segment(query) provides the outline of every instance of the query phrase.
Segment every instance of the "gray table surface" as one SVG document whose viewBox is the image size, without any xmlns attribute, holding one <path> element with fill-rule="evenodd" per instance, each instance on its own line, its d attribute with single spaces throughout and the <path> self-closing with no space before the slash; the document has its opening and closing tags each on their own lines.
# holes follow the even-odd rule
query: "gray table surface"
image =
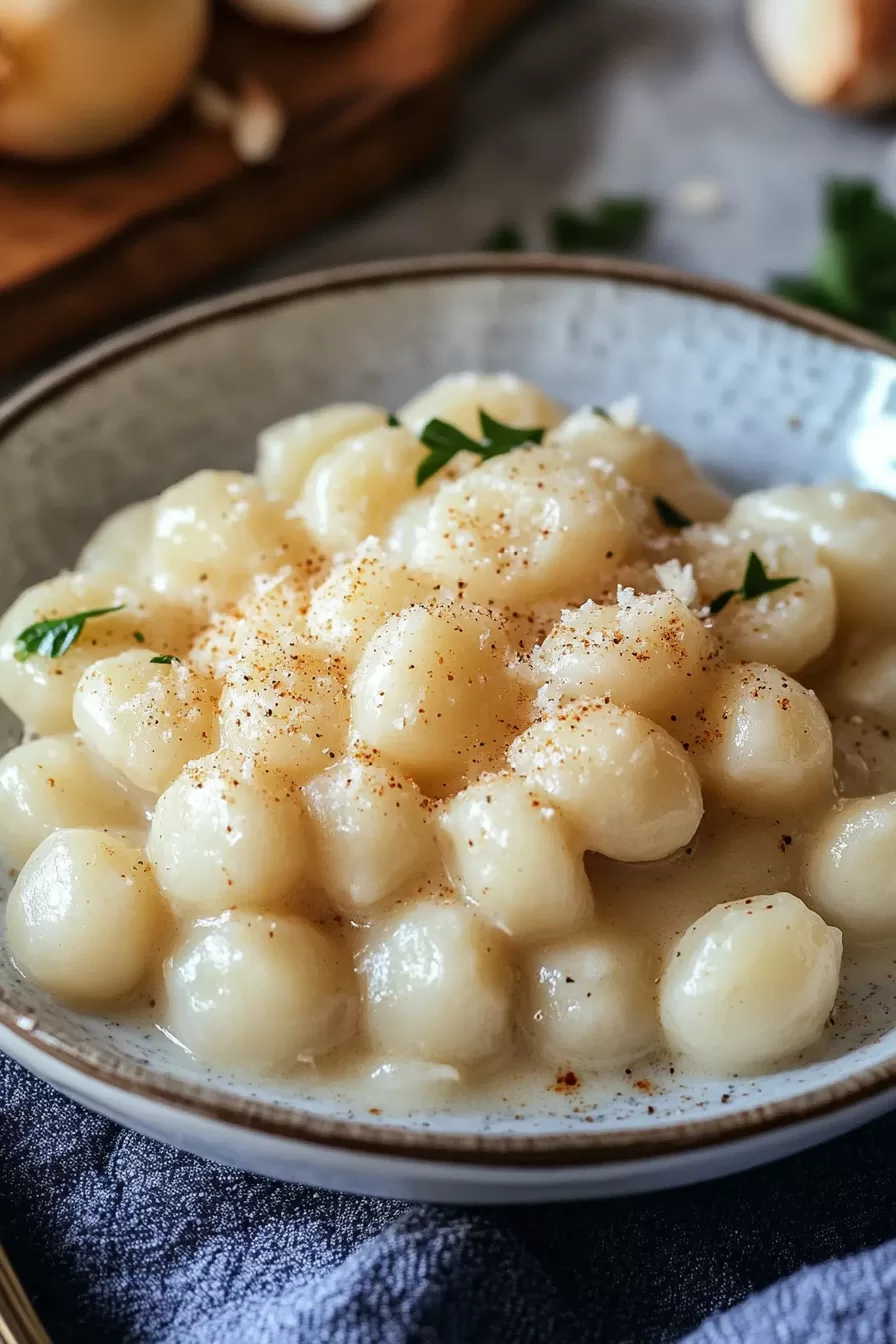
<svg viewBox="0 0 896 1344">
<path fill-rule="evenodd" d="M 659 221 L 644 255 L 651 259 L 754 286 L 763 286 L 770 271 L 805 268 L 818 233 L 820 184 L 830 174 L 896 179 L 896 118 L 850 119 L 792 106 L 769 82 L 758 65 L 743 28 L 741 0 L 544 0 L 543 8 L 474 71 L 467 91 L 462 139 L 452 159 L 364 214 L 286 248 L 227 281 L 259 279 L 341 262 L 476 249 L 495 222 L 507 216 L 521 223 L 537 243 L 546 209 L 561 203 L 587 203 L 603 192 L 645 192 L 661 203 Z M 690 217 L 673 205 L 676 185 L 694 178 L 707 178 L 721 185 L 728 205 L 717 217 Z"/>
<path fill-rule="evenodd" d="M 819 234 L 821 184 L 831 175 L 875 177 L 896 199 L 896 113 L 872 118 L 843 117 L 793 106 L 772 86 L 757 63 L 742 22 L 743 0 L 541 0 L 541 6 L 471 72 L 465 96 L 461 137 L 452 155 L 377 205 L 223 276 L 201 293 L 222 293 L 244 284 L 343 263 L 476 250 L 495 224 L 509 219 L 522 226 L 533 249 L 545 246 L 545 213 L 558 204 L 588 205 L 604 193 L 643 193 L 658 203 L 658 217 L 640 257 L 763 289 L 771 273 L 806 269 Z M 696 179 L 719 184 L 725 206 L 716 214 L 696 217 L 675 206 L 676 187 Z M 38 369 L 37 365 L 13 377 L 0 378 L 0 399 Z"/>
</svg>

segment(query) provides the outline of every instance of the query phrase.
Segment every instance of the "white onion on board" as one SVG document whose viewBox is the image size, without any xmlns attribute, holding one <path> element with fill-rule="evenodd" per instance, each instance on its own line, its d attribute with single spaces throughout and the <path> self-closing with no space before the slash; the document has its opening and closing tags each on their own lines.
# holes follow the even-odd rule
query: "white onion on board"
<svg viewBox="0 0 896 1344">
<path fill-rule="evenodd" d="M 801 103 L 864 111 L 896 103 L 896 20 L 892 0 L 748 0 L 747 24 L 758 54 L 766 70 L 787 95 Z"/>
<path fill-rule="evenodd" d="M 88 156 L 126 144 L 161 118 L 179 97 L 199 61 L 208 31 L 209 0 L 73 0 L 0 0 L 0 154 L 43 160 L 58 160 Z"/>
</svg>

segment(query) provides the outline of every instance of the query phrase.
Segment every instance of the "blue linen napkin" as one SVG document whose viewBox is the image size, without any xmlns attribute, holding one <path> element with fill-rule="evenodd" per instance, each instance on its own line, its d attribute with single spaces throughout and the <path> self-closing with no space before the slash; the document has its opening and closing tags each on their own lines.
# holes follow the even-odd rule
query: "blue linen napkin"
<svg viewBox="0 0 896 1344">
<path fill-rule="evenodd" d="M 896 1340 L 896 1243 L 880 1245 L 896 1235 L 896 1116 L 774 1166 L 690 1189 L 624 1200 L 536 1209 L 463 1210 L 341 1195 L 249 1176 L 175 1151 L 90 1114 L 0 1056 L 0 1236 L 56 1344 L 393 1344 L 671 1344 L 686 1335 L 688 1344 L 884 1344 Z"/>
</svg>

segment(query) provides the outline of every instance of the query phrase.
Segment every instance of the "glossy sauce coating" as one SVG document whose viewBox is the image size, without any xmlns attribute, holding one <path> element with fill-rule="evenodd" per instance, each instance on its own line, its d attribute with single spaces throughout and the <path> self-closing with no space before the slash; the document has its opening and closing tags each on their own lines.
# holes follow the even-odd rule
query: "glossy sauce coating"
<svg viewBox="0 0 896 1344">
<path fill-rule="evenodd" d="M 896 504 L 862 491 L 793 486 L 730 501 L 677 446 L 652 429 L 585 408 L 571 414 L 513 375 L 460 374 L 425 390 L 390 423 L 383 407 L 348 404 L 306 413 L 262 433 L 256 475 L 205 470 L 103 524 L 73 571 L 25 592 L 0 622 L 0 695 L 39 737 L 0 762 L 0 840 L 20 875 L 7 909 L 7 940 L 19 968 L 45 990 L 97 1012 L 155 991 L 161 1025 L 200 1061 L 262 1074 L 325 1066 L 329 1077 L 391 1074 L 421 1102 L 435 1083 L 458 1094 L 526 1067 L 537 1084 L 563 1070 L 596 1075 L 659 1051 L 711 1072 L 759 1073 L 815 1043 L 835 1006 L 843 941 L 863 946 L 896 938 L 896 670 L 896 610 L 891 593 Z M 490 458 L 465 449 L 417 487 L 427 423 L 436 416 L 478 439 L 479 409 L 542 440 Z M 27 625 L 113 604 L 123 609 L 88 623 L 63 657 L 22 656 L 17 637 Z M 748 597 L 740 590 L 751 554 L 766 577 L 793 580 Z"/>
</svg>

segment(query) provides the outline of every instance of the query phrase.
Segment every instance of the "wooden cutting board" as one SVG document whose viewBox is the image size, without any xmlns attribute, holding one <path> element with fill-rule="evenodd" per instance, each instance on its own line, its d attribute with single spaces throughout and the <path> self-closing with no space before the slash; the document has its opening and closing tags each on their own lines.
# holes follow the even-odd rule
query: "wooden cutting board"
<svg viewBox="0 0 896 1344">
<path fill-rule="evenodd" d="M 0 369 L 10 369 L 147 309 L 272 246 L 372 199 L 445 149 L 455 130 L 460 73 L 469 60 L 533 4 L 535 0 L 384 0 L 361 26 L 337 35 L 300 35 L 259 27 L 222 7 L 202 70 L 230 91 L 251 73 L 274 93 L 288 114 L 288 132 L 275 161 L 251 168 L 237 161 L 226 135 L 203 128 L 186 106 L 179 108 L 160 128 L 134 146 L 91 163 L 57 167 L 0 162 Z"/>
</svg>

